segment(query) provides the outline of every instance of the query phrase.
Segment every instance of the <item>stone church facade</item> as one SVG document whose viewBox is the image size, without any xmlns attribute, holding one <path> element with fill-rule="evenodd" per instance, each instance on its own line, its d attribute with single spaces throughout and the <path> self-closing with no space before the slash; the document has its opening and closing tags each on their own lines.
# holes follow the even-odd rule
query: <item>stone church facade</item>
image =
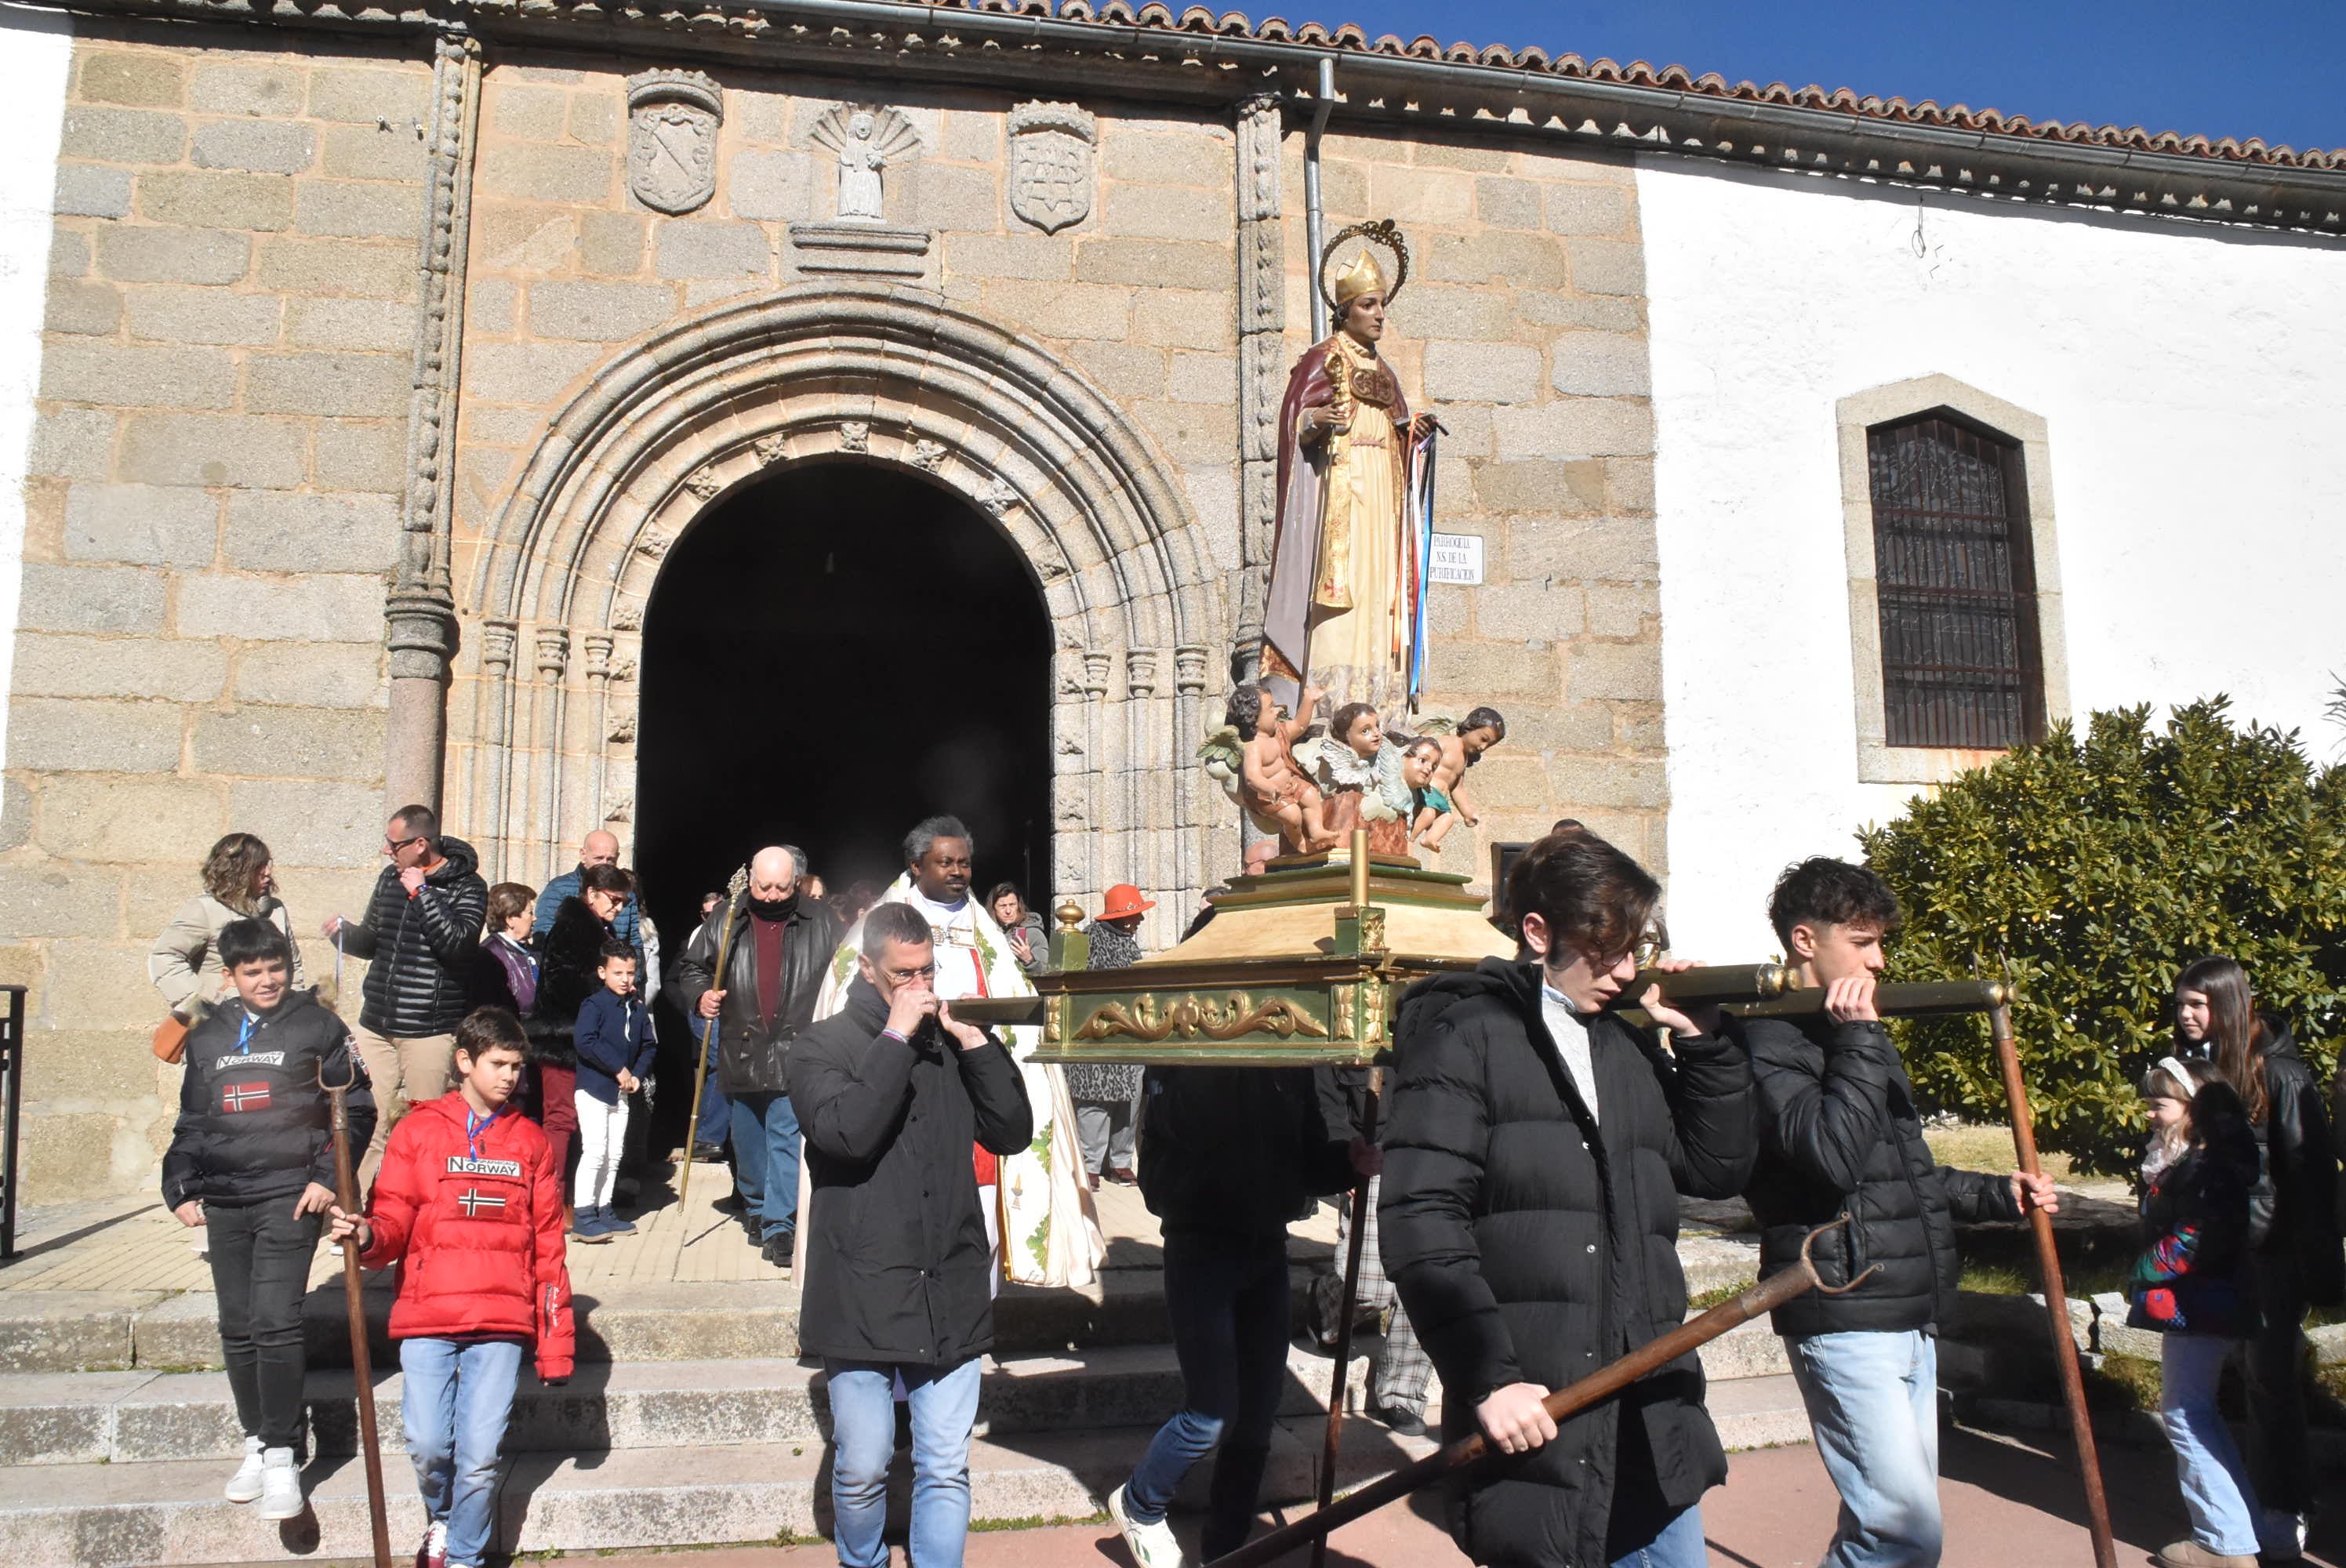
<svg viewBox="0 0 2346 1568">
<path fill-rule="evenodd" d="M 2167 148 L 2114 187 L 2063 189 L 2065 146 L 1977 133 L 1962 176 L 1923 156 L 1932 125 L 1625 74 L 1145 11 L 990 6 L 962 13 L 830 0 L 658 13 L 579 4 L 299 8 L 125 1 L 0 39 L 46 87 L 0 107 L 56 150 L 29 443 L 0 835 L 0 977 L 33 987 L 28 1188 L 36 1198 L 141 1185 L 168 1136 L 178 1079 L 144 1048 L 157 1009 L 143 957 L 212 839 L 234 827 L 268 839 L 297 920 L 360 906 L 386 808 L 432 799 L 498 875 L 540 882 L 590 826 L 631 833 L 645 608 L 668 550 L 701 514 L 776 471 L 837 459 L 905 470 L 960 495 L 1024 555 L 1051 625 L 1053 892 L 1084 898 L 1132 881 L 1179 912 L 1238 861 L 1236 814 L 1191 764 L 1260 617 L 1279 391 L 1312 332 L 1305 158 L 1316 109 L 1324 229 L 1392 216 L 1413 251 L 1389 345 L 1407 392 L 1444 421 L 1438 528 L 1483 540 L 1484 581 L 1435 589 L 1428 709 L 1501 706 L 1510 737 L 1473 779 L 1486 819 L 1453 837 L 1443 865 L 1484 881 L 1490 848 L 1577 815 L 1661 869 L 1668 857 L 1654 423 L 1637 160 L 1658 149 L 1940 186 L 1965 178 L 2153 212 L 2214 197 L 2247 223 L 2336 229 L 2268 168 Z"/>
</svg>

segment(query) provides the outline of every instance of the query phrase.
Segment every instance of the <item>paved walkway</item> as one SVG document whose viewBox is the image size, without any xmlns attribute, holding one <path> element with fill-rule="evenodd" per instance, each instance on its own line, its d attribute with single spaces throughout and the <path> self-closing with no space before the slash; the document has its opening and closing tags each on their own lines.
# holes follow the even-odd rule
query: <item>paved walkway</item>
<svg viewBox="0 0 2346 1568">
<path fill-rule="evenodd" d="M 1958 1429 L 1948 1431 L 1943 1449 L 1943 1496 L 1948 1531 L 1943 1568 L 2092 1568 L 2092 1552 L 2068 1460 L 2025 1443 Z M 1729 1482 L 1705 1500 L 1704 1515 L 1712 1568 L 1811 1568 L 1832 1531 L 1838 1500 L 1812 1449 L 1803 1445 L 1733 1455 Z M 2184 1530 L 2170 1458 L 2164 1449 L 2127 1446 L 2104 1452 L 2105 1475 L 2116 1509 L 2121 1568 L 2132 1568 Z M 1419 1504 L 1393 1506 L 1346 1527 L 1331 1538 L 1330 1568 L 1463 1568 L 1467 1560 Z M 1130 1568 L 1130 1559 L 1109 1526 L 1092 1524 L 974 1534 L 966 1554 L 968 1568 Z M 828 1568 L 837 1561 L 830 1544 L 733 1549 L 647 1556 L 585 1555 L 543 1561 L 593 1568 Z M 2320 1568 L 2346 1568 L 2346 1518 L 2335 1514 L 2316 1534 L 2310 1561 Z M 1176 1518 L 1185 1546 L 1195 1551 L 1195 1521 Z"/>
</svg>

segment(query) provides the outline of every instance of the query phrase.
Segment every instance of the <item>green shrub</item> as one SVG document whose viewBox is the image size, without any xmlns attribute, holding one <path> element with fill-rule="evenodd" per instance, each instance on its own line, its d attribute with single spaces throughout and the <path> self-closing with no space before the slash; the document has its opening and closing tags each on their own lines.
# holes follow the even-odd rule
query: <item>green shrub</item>
<svg viewBox="0 0 2346 1568">
<path fill-rule="evenodd" d="M 2232 723 L 2221 697 L 2180 708 L 2156 732 L 2144 708 L 2094 714 L 2082 743 L 2068 725 L 1911 803 L 1904 819 L 1859 834 L 1870 864 L 1895 889 L 1907 912 L 1904 932 L 1892 946 L 1888 978 L 1927 981 L 1994 972 L 2003 955 L 2020 986 L 2014 1024 L 2040 1144 L 2069 1154 L 2078 1168 L 2116 1173 L 2134 1163 L 2142 1125 L 2132 1083 L 2171 1040 L 2171 981 L 2182 963 L 2212 952 L 2232 954 L 2249 969 L 2261 1004 L 2291 1022 L 2304 1053 L 2326 1083 L 2346 993 L 2346 769 L 2315 767 L 2298 747 L 2296 733 Z M 2005 1105 L 1984 1018 L 1906 1020 L 1899 1026 L 1909 1071 L 1927 1105 L 2001 1118 Z"/>
</svg>

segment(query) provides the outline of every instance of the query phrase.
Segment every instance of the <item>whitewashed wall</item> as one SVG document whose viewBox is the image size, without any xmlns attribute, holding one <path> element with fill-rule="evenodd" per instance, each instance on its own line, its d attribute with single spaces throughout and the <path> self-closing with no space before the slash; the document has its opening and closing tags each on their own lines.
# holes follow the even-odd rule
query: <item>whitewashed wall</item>
<svg viewBox="0 0 2346 1568">
<path fill-rule="evenodd" d="M 64 18 L 0 6 L 0 145 L 9 151 L 0 161 L 0 709 L 6 708 L 15 638 L 25 521 L 24 490 L 36 410 L 55 186 L 73 41 L 69 23 Z M 0 763 L 5 763 L 5 727 L 0 727 Z"/>
<path fill-rule="evenodd" d="M 2333 670 L 2346 671 L 2346 245 L 2016 207 L 1670 162 L 1638 171 L 1651 314 L 1669 789 L 1670 925 L 1678 952 L 1716 960 L 1753 959 L 1775 948 L 1762 914 L 1767 890 L 1783 864 L 1813 852 L 1852 854 L 1855 828 L 1895 816 L 1915 787 L 1859 781 L 1836 402 L 1866 389 L 1939 372 L 2047 420 L 2072 712 L 2230 692 L 2239 715 L 2303 730 L 2309 748 L 2328 757 L 2345 738 L 2321 717 Z"/>
</svg>

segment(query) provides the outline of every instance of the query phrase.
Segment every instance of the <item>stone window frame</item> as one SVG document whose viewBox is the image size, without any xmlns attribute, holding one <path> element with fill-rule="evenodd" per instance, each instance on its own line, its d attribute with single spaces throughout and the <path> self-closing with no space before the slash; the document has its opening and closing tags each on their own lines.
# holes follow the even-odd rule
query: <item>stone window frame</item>
<svg viewBox="0 0 2346 1568">
<path fill-rule="evenodd" d="M 2018 444 L 2027 492 L 2028 525 L 2036 584 L 2035 598 L 2043 682 L 2043 709 L 2047 728 L 2070 718 L 2069 683 L 2047 422 L 2042 416 L 1941 372 L 1868 389 L 1840 399 L 1836 408 L 1845 540 L 1859 780 L 1866 783 L 1939 784 L 2005 754 L 2000 749 L 1893 747 L 1888 746 L 1878 598 L 1874 522 L 1869 466 L 1869 433 L 1875 428 L 1944 410 Z"/>
</svg>

